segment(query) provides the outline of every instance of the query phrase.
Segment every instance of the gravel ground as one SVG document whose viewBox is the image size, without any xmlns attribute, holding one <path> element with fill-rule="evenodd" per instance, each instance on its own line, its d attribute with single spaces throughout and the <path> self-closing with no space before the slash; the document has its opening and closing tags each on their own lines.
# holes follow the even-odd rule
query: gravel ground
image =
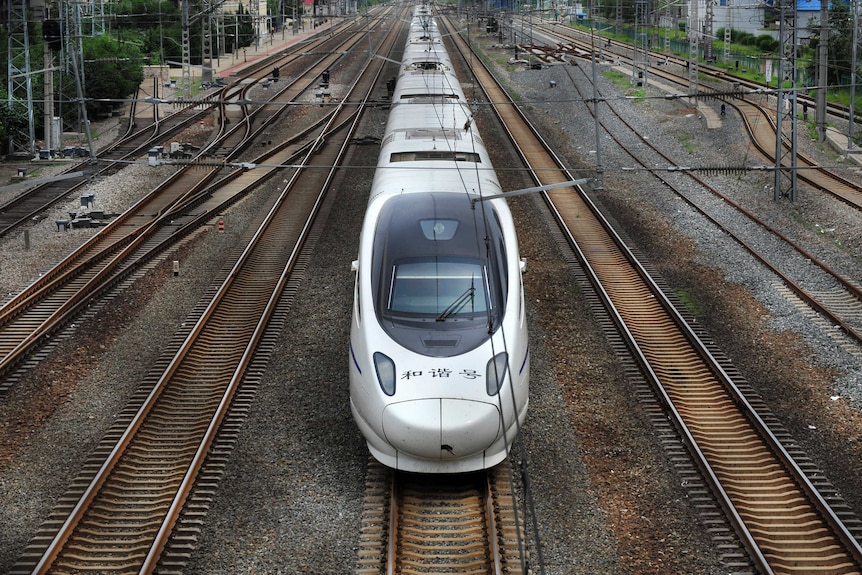
<svg viewBox="0 0 862 575">
<path fill-rule="evenodd" d="M 607 172 L 604 191 L 596 193 L 597 200 L 623 227 L 677 293 L 685 293 L 699 311 L 698 318 L 810 455 L 837 486 L 854 509 L 862 509 L 862 492 L 859 477 L 862 383 L 860 376 L 860 350 L 836 333 L 832 326 L 813 319 L 787 300 L 779 281 L 713 226 L 702 219 L 648 174 L 620 170 L 633 164 L 621 151 L 605 144 L 602 153 Z M 858 212 L 801 185 L 796 203 L 773 201 L 772 176 L 753 172 L 735 176 L 706 178 L 735 201 L 756 213 L 849 278 L 861 278 L 859 236 L 862 219 Z M 612 103 L 644 135 L 670 153 L 680 165 L 699 166 L 764 164 L 744 142 L 742 121 L 731 112 L 718 130 L 706 130 L 704 121 L 684 103 L 664 100 L 660 91 L 650 90 L 646 101 L 616 100 Z M 596 147 L 594 125 L 569 77 L 582 84 L 591 71 L 582 66 L 570 75 L 560 67 L 515 72 L 507 76 L 529 105 L 555 147 L 576 166 L 585 157 L 593 161 Z M 844 164 L 836 153 L 800 136 L 800 150 L 858 180 L 859 168 Z M 602 94 L 620 94 L 604 77 L 599 78 Z M 549 89 L 549 80 L 557 80 L 555 89 Z"/>
<path fill-rule="evenodd" d="M 663 451 L 563 258 L 545 230 L 547 225 L 533 198 L 512 201 L 528 269 L 526 279 L 533 350 L 531 408 L 521 444 L 529 469 L 545 573 L 680 573 L 717 574 L 726 572 Z M 347 402 L 346 355 L 353 280 L 349 265 L 354 255 L 372 171 L 358 168 L 347 171 L 339 182 L 337 199 L 225 475 L 189 566 L 188 573 L 351 573 L 356 557 L 367 451 L 351 419 Z M 630 162 L 607 145 L 601 150 L 608 173 L 599 199 L 675 289 L 690 295 L 700 308 L 699 319 L 856 509 L 862 509 L 859 359 L 829 333 L 795 310 L 756 264 L 646 176 L 618 170 Z M 239 239 L 272 197 L 274 182 L 227 212 L 225 234 L 209 228 L 179 254 L 183 272 L 175 279 L 165 263 L 106 306 L 0 402 L 0 573 L 8 570 L 136 386 L 221 267 L 222 256 Z M 756 174 L 713 179 L 720 187 L 858 279 L 860 215 L 805 189 L 796 203 L 773 202 L 769 178 Z M 653 100 L 619 103 L 643 133 L 691 165 L 740 162 L 753 156 L 742 142 L 741 123 L 731 112 L 721 129 L 708 131 L 683 103 Z M 541 70 L 515 71 L 508 75 L 560 153 L 576 166 L 592 160 L 595 147 L 592 122 L 559 66 Z M 0 293 L 15 292 L 82 240 L 73 233 L 57 233 L 52 215 L 31 227 L 31 251 L 21 252 L 21 236 L 0 240 Z M 98 207 L 122 206 L 165 174 L 151 168 L 129 169 L 97 191 Z M 365 121 L 359 135 L 380 136 L 386 111 L 376 109 Z M 370 146 L 355 149 L 350 165 L 373 166 L 378 149 Z M 478 118 L 486 141 L 496 141 L 493 126 Z M 504 173 L 504 188 L 522 187 L 516 174 Z M 496 166 L 511 165 L 503 150 L 494 150 Z M 810 145 L 828 163 L 837 158 Z M 532 541 L 531 558 L 538 561 L 536 542 Z M 601 78 L 602 90 L 618 90 Z M 78 208 L 69 203 L 58 214 Z"/>
</svg>

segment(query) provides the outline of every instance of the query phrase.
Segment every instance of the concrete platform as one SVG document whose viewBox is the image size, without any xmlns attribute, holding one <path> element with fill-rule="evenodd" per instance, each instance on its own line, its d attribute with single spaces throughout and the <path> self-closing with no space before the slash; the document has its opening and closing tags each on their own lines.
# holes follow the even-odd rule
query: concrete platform
<svg viewBox="0 0 862 575">
<path fill-rule="evenodd" d="M 213 80 L 221 79 L 228 80 L 239 73 L 242 69 L 252 65 L 258 61 L 296 44 L 307 41 L 311 36 L 330 32 L 330 27 L 336 24 L 334 20 L 330 20 L 316 27 L 307 26 L 295 34 L 290 30 L 279 31 L 263 40 L 260 45 L 240 48 L 233 53 L 224 54 L 212 61 L 213 70 L 212 74 Z M 166 70 L 153 66 L 140 85 L 140 99 L 154 98 L 165 100 L 172 100 L 183 97 L 177 81 L 182 75 L 182 68 L 174 66 Z M 201 84 L 201 67 L 191 66 L 191 85 Z M 151 107 L 139 106 L 138 116 L 148 116 L 152 114 Z M 170 83 L 171 78 L 176 81 Z"/>
<path fill-rule="evenodd" d="M 862 148 L 858 147 L 848 148 L 848 135 L 844 134 L 833 128 L 827 126 L 826 137 L 827 141 L 833 149 L 857 165 L 862 165 Z"/>
<path fill-rule="evenodd" d="M 312 36 L 323 33 L 329 33 L 329 28 L 335 24 L 335 19 L 331 19 L 316 27 L 306 26 L 305 30 L 300 30 L 294 35 L 291 30 L 279 31 L 265 39 L 260 46 L 251 46 L 244 48 L 239 48 L 236 53 L 224 55 L 215 62 L 213 68 L 213 77 L 227 79 L 242 69 L 265 57 L 278 52 L 290 46 L 305 41 Z"/>
<path fill-rule="evenodd" d="M 722 123 L 720 113 L 702 101 L 698 100 L 697 107 L 699 117 L 705 120 L 707 129 L 717 129 L 721 127 Z M 650 78 L 647 79 L 648 86 L 656 88 L 668 94 L 680 94 L 679 90 Z M 631 69 L 621 66 L 614 66 L 615 70 L 623 74 L 631 74 Z"/>
</svg>

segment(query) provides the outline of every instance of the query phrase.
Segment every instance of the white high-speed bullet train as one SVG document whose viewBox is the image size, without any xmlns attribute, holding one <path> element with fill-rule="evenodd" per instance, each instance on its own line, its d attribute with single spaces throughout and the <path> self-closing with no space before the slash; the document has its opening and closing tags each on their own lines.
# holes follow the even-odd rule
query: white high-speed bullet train
<svg viewBox="0 0 862 575">
<path fill-rule="evenodd" d="M 487 199 L 502 192 L 481 137 L 472 122 L 472 111 L 456 77 L 428 6 L 416 8 L 396 84 L 360 239 L 358 259 L 352 263 L 356 277 L 349 360 L 351 410 L 373 456 L 384 465 L 400 470 L 425 473 L 461 473 L 492 467 L 506 458 L 527 413 L 530 360 L 522 279 L 524 265 L 519 256 L 515 227 L 504 198 Z"/>
</svg>

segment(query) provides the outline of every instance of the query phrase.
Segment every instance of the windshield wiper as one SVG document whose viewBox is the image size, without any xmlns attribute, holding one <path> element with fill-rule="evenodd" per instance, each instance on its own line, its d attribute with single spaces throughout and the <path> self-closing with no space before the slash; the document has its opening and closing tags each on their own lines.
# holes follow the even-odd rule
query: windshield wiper
<svg viewBox="0 0 862 575">
<path fill-rule="evenodd" d="M 459 311 L 469 302 L 473 303 L 475 288 L 471 278 L 471 286 L 457 298 L 437 316 L 436 321 L 444 321 L 453 314 Z"/>
</svg>

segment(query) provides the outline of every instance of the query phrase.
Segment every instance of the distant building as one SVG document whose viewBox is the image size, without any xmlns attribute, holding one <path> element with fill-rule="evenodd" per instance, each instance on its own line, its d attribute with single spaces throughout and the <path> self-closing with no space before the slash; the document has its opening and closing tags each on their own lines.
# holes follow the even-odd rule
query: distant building
<svg viewBox="0 0 862 575">
<path fill-rule="evenodd" d="M 713 9 L 713 34 L 719 29 L 729 27 L 734 30 L 750 33 L 756 35 L 767 34 L 778 39 L 778 9 L 774 7 L 774 0 L 718 0 Z M 797 38 L 800 43 L 805 42 L 810 35 L 806 27 L 812 22 L 818 22 L 821 5 L 821 0 L 797 0 L 797 14 L 796 18 Z M 702 31 L 706 14 L 706 1 L 712 0 L 689 0 L 689 7 L 691 1 L 699 1 L 698 14 Z"/>
<path fill-rule="evenodd" d="M 219 6 L 223 14 L 237 14 L 240 3 L 244 13 L 258 16 L 253 24 L 256 37 L 260 43 L 269 36 L 270 28 L 269 17 L 266 0 L 248 0 L 244 1 L 238 0 L 225 0 Z M 252 1 L 257 4 L 251 5 Z"/>
</svg>

